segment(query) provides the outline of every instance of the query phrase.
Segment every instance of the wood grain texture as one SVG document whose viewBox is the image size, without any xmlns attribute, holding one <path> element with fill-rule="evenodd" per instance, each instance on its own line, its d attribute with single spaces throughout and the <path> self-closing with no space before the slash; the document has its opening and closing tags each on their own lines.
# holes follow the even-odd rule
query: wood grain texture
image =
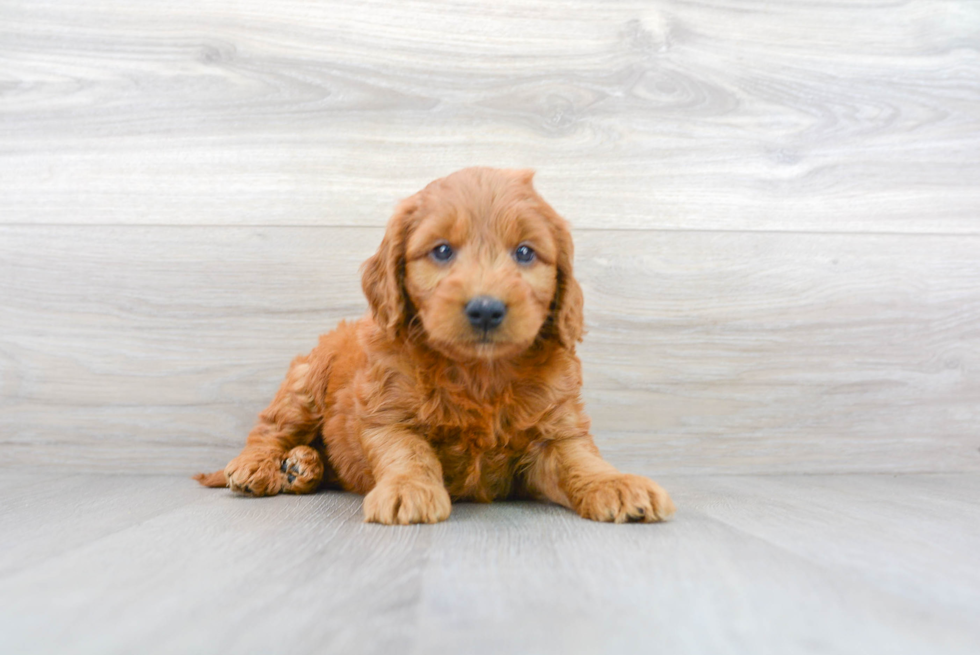
<svg viewBox="0 0 980 655">
<path fill-rule="evenodd" d="M 742 654 L 829 653 L 968 654 L 980 648 L 975 612 L 979 589 L 975 543 L 977 504 L 952 499 L 978 492 L 976 475 L 935 476 L 680 477 L 663 479 L 681 508 L 675 521 L 661 525 L 610 526 L 582 520 L 561 507 L 530 503 L 456 506 L 448 523 L 395 528 L 360 523 L 360 498 L 345 494 L 247 499 L 193 486 L 192 480 L 141 476 L 82 476 L 62 481 L 46 478 L 52 497 L 73 498 L 73 503 L 37 502 L 30 517 L 21 512 L 38 494 L 32 489 L 5 493 L 0 522 L 19 525 L 16 534 L 0 533 L 0 553 L 12 543 L 39 556 L 19 568 L 0 571 L 0 650 L 19 653 L 171 653 L 175 652 L 414 653 L 725 653 Z M 144 510 L 171 501 L 173 508 L 150 515 Z"/>
<path fill-rule="evenodd" d="M 546 196 L 579 227 L 953 233 L 977 234 L 980 209 L 980 5 L 967 1 L 776 2 L 668 1 L 481 2 L 247 1 L 134 3 L 94 0 L 86 2 L 5 2 L 0 37 L 0 221 L 7 224 L 382 225 L 395 200 L 460 167 L 476 164 L 536 167 Z"/>
<path fill-rule="evenodd" d="M 83 475 L 45 476 L 31 476 L 27 478 L 15 471 L 4 471 L 0 485 L 3 507 L 0 517 L 0 578 L 18 572 L 87 544 L 106 538 L 201 499 L 191 484 L 175 484 L 173 479 L 154 477 L 145 478 Z"/>
<path fill-rule="evenodd" d="M 980 404 L 980 302 L 980 237 L 606 231 L 586 233 L 577 250 L 577 274 L 585 289 L 588 334 L 580 351 L 586 374 L 585 395 L 601 447 L 614 462 L 646 472 L 901 471 L 980 470 L 976 436 Z M 257 413 L 269 402 L 292 356 L 310 350 L 320 332 L 364 311 L 357 268 L 380 239 L 380 230 L 355 228 L 54 227 L 0 227 L 0 363 L 0 450 L 5 465 L 184 473 L 222 465 L 237 452 Z"/>
<path fill-rule="evenodd" d="M 356 653 L 362 640 L 369 638 L 375 652 L 395 652 L 410 630 L 427 536 L 419 532 L 372 530 L 361 523 L 359 497 L 334 495 L 281 498 L 287 502 L 262 506 L 225 493 L 209 494 L 190 479 L 108 476 L 95 482 L 88 493 L 61 487 L 60 492 L 74 492 L 82 511 L 50 504 L 38 506 L 33 516 L 37 537 L 20 541 L 50 550 L 49 538 L 72 541 L 72 548 L 50 554 L 43 562 L 0 574 L 0 650 L 19 653 L 76 652 L 203 652 L 228 649 L 249 653 L 277 651 L 285 644 L 297 652 Z M 152 518 L 141 514 L 142 505 L 170 503 L 170 509 Z M 102 524 L 123 520 L 127 525 L 100 536 L 95 530 Z M 191 504 L 178 500 L 189 492 L 197 497 Z M 20 585 L 26 583 L 34 589 L 29 599 Z M 216 620 L 225 625 L 218 635 Z"/>
<path fill-rule="evenodd" d="M 832 563 L 855 577 L 964 620 L 971 620 L 980 604 L 980 512 L 980 476 L 908 476 L 880 475 L 849 477 L 844 481 L 835 476 L 724 478 L 697 481 L 698 487 L 710 501 L 699 509 L 730 526 L 763 539 L 817 563 Z M 956 530 L 949 530 L 951 517 L 955 515 Z"/>
<path fill-rule="evenodd" d="M 232 2 L 152 4 L 81 0 L 74 2 L 6 2 L 0 12 L 0 448 L 2 465 L 180 473 L 225 462 L 271 395 L 289 358 L 310 348 L 317 334 L 364 311 L 355 269 L 373 249 L 395 200 L 461 165 L 536 166 L 540 191 L 577 226 L 578 266 L 587 291 L 586 396 L 604 452 L 623 466 L 675 472 L 978 470 L 978 336 L 980 260 L 980 5 L 969 2 L 639 2 L 428 2 Z"/>
</svg>

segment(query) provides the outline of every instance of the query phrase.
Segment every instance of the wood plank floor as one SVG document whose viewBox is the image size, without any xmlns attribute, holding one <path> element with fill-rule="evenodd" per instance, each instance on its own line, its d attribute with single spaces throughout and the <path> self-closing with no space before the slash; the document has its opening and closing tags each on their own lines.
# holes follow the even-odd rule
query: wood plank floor
<svg viewBox="0 0 980 655">
<path fill-rule="evenodd" d="M 330 491 L 306 497 L 241 498 L 225 490 L 206 490 L 183 478 L 144 476 L 39 476 L 5 471 L 0 479 L 0 651 L 7 653 L 442 653 L 922 653 L 976 653 L 980 647 L 980 504 L 980 477 L 972 474 L 682 477 L 662 478 L 681 508 L 669 524 L 612 526 L 584 521 L 560 507 L 529 503 L 456 506 L 448 523 L 392 529 L 360 522 L 360 497 Z"/>
</svg>

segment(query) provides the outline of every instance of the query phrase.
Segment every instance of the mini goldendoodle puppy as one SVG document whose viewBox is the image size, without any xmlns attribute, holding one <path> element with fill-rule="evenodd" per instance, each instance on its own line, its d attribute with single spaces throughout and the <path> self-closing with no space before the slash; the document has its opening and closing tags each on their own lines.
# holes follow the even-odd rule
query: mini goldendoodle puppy
<svg viewBox="0 0 980 655">
<path fill-rule="evenodd" d="M 365 520 L 387 524 L 432 523 L 449 518 L 452 499 L 486 502 L 496 498 L 536 497 L 567 506 L 586 518 L 602 521 L 659 521 L 672 516 L 675 507 L 665 490 L 645 477 L 622 473 L 602 459 L 592 439 L 580 395 L 582 375 L 575 348 L 583 333 L 582 292 L 572 273 L 573 247 L 567 223 L 532 189 L 533 172 L 470 168 L 436 181 L 398 206 L 376 254 L 363 267 L 362 287 L 371 307 L 369 315 L 323 336 L 311 354 L 295 358 L 272 404 L 261 414 L 241 453 L 221 471 L 195 476 L 203 484 L 257 496 L 311 492 L 324 484 L 366 495 L 363 505 Z"/>
</svg>

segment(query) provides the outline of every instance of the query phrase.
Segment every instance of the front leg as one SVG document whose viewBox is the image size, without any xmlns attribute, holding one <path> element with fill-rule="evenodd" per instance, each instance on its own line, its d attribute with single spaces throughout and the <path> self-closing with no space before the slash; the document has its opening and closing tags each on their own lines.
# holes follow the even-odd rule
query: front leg
<svg viewBox="0 0 980 655">
<path fill-rule="evenodd" d="M 530 490 L 552 501 L 573 509 L 583 517 L 594 520 L 620 523 L 627 522 L 652 522 L 666 520 L 675 513 L 675 507 L 667 492 L 653 481 L 641 476 L 622 473 L 602 458 L 590 435 L 584 434 L 545 441 L 530 452 L 527 482 Z"/>
<path fill-rule="evenodd" d="M 386 524 L 436 523 L 447 519 L 451 511 L 451 501 L 443 481 L 442 467 L 430 444 L 419 435 L 408 429 L 392 426 L 365 431 L 362 437 L 363 446 L 370 462 L 376 483 L 374 488 L 365 496 L 363 506 L 365 521 Z"/>
</svg>

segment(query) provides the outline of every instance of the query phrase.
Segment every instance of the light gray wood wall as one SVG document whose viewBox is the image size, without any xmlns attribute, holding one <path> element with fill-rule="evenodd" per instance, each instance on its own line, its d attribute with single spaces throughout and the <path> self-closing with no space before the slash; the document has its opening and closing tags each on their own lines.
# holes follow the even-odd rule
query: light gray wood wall
<svg viewBox="0 0 980 655">
<path fill-rule="evenodd" d="M 587 300 L 586 391 L 599 442 L 612 460 L 653 472 L 977 471 L 980 462 L 980 3 L 968 2 L 398 2 L 50 2 L 9 0 L 0 7 L 0 465 L 116 471 L 186 472 L 220 465 L 235 452 L 293 356 L 312 347 L 318 333 L 364 311 L 356 267 L 375 248 L 393 204 L 434 178 L 473 164 L 537 168 L 537 188 L 576 226 L 577 267 Z"/>
</svg>

